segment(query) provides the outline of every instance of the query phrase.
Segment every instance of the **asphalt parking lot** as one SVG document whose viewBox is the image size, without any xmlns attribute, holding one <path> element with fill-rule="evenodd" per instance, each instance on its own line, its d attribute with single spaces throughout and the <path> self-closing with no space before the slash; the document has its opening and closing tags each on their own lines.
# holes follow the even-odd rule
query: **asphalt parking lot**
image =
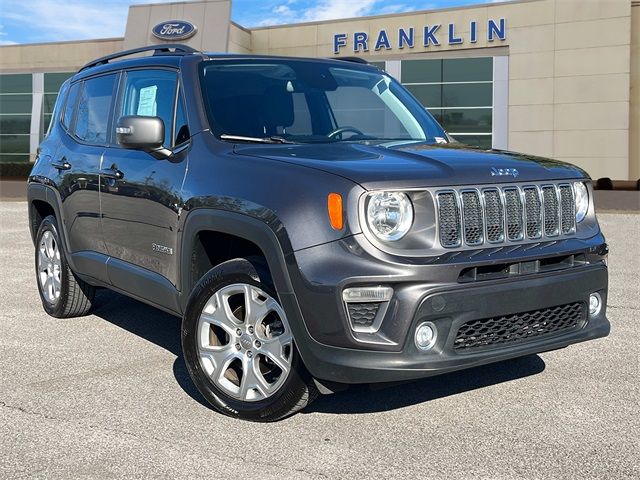
<svg viewBox="0 0 640 480">
<path fill-rule="evenodd" d="M 547 353 L 380 390 L 361 387 L 317 400 L 310 408 L 291 418 L 275 424 L 256 424 L 228 419 L 208 409 L 190 382 L 179 349 L 179 319 L 114 293 L 101 290 L 93 316 L 59 321 L 45 315 L 36 290 L 25 202 L 0 202 L 0 478 L 114 478 L 118 477 L 227 478 L 631 478 L 640 477 L 640 342 L 638 332 L 640 304 L 640 214 L 602 214 L 599 220 L 611 246 L 609 313 L 612 329 L 610 337 Z"/>
</svg>

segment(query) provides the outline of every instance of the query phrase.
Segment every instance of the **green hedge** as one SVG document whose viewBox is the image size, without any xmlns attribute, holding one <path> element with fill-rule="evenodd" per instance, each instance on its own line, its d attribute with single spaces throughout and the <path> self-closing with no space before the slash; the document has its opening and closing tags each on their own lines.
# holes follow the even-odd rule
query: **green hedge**
<svg viewBox="0 0 640 480">
<path fill-rule="evenodd" d="M 0 178 L 24 178 L 28 177 L 34 164 L 28 162 L 12 163 L 8 163 L 0 162 Z"/>
</svg>

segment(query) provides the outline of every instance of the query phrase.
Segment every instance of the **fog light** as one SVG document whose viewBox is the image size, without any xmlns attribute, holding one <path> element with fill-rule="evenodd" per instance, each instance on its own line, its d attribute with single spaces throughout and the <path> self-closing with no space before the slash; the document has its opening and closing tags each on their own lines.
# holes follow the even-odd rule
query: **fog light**
<svg viewBox="0 0 640 480">
<path fill-rule="evenodd" d="M 601 310 L 602 305 L 602 301 L 601 297 L 599 293 L 592 293 L 589 298 L 589 312 L 590 316 L 595 316 L 599 314 Z"/>
<path fill-rule="evenodd" d="M 421 350 L 428 350 L 432 348 L 435 343 L 436 339 L 436 330 L 435 326 L 430 322 L 426 322 L 419 325 L 416 330 L 415 337 L 415 343 L 417 347 Z"/>
<path fill-rule="evenodd" d="M 348 288 L 343 291 L 343 300 L 346 302 L 378 302 L 389 301 L 393 295 L 393 289 L 390 287 L 376 286 L 374 287 L 358 287 Z"/>
</svg>

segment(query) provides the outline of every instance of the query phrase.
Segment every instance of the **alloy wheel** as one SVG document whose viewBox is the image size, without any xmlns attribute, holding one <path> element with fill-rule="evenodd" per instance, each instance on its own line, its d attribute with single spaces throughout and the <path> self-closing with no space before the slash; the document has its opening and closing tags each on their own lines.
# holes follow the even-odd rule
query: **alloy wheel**
<svg viewBox="0 0 640 480">
<path fill-rule="evenodd" d="M 49 303 L 53 304 L 59 299 L 61 291 L 61 277 L 62 266 L 59 246 L 52 232 L 47 229 L 41 237 L 38 249 L 38 276 L 40 287 L 44 297 Z"/>
<path fill-rule="evenodd" d="M 199 317 L 197 340 L 200 364 L 203 369 L 216 386 L 232 397 L 242 401 L 258 401 L 272 396 L 282 385 L 291 371 L 293 348 L 293 337 L 283 310 L 276 300 L 256 286 L 244 283 L 239 283 L 226 286 L 218 291 L 207 301 Z"/>
</svg>

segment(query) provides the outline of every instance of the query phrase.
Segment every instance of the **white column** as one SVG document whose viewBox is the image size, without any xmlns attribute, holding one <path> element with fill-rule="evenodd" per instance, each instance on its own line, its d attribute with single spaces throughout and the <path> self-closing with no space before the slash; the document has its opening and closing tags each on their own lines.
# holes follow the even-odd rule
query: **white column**
<svg viewBox="0 0 640 480">
<path fill-rule="evenodd" d="M 401 60 L 387 60 L 386 62 L 385 71 L 399 82 L 401 81 Z"/>
<path fill-rule="evenodd" d="M 40 142 L 40 133 L 42 118 L 42 114 L 44 90 L 44 73 L 34 73 L 32 76 L 32 105 L 31 114 L 30 137 L 30 161 L 34 161 L 37 153 L 37 149 Z"/>
<path fill-rule="evenodd" d="M 493 109 L 492 132 L 492 138 L 493 148 L 508 150 L 508 110 L 509 88 L 509 56 L 497 56 L 493 57 Z"/>
</svg>

